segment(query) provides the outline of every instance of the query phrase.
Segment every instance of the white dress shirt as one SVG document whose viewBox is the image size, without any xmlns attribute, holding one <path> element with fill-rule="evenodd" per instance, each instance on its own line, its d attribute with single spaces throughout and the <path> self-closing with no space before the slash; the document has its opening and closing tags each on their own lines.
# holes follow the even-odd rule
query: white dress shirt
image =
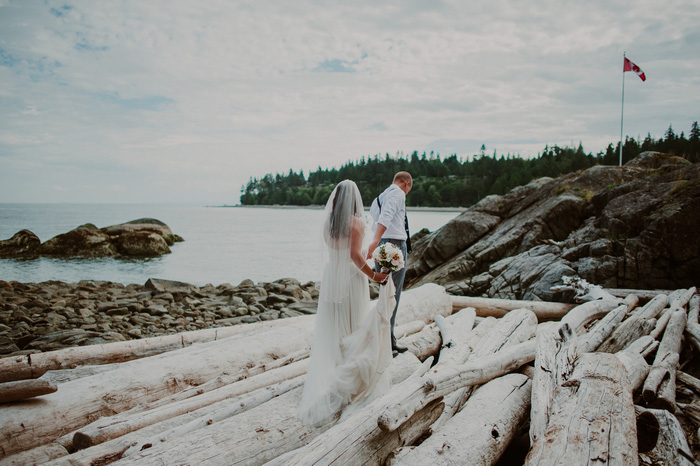
<svg viewBox="0 0 700 466">
<path fill-rule="evenodd" d="M 376 233 L 377 224 L 385 225 L 386 229 L 381 238 L 401 240 L 406 240 L 407 238 L 405 227 L 405 214 L 406 216 L 405 203 L 406 195 L 396 184 L 392 184 L 384 191 L 378 197 L 381 204 L 381 210 L 377 204 L 377 199 L 373 200 L 370 210 L 370 215 L 372 218 L 372 231 Z"/>
</svg>

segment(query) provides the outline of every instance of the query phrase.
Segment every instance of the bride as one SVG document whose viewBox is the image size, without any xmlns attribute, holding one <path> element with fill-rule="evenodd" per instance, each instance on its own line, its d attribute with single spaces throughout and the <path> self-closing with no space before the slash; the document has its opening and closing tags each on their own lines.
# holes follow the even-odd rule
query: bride
<svg viewBox="0 0 700 466">
<path fill-rule="evenodd" d="M 321 245 L 323 268 L 315 330 L 309 365 L 301 400 L 296 415 L 306 424 L 320 426 L 334 419 L 345 408 L 346 413 L 364 405 L 388 390 L 390 383 L 388 367 L 392 359 L 389 320 L 395 304 L 393 284 L 386 274 L 374 272 L 366 262 L 362 249 L 365 228 L 363 204 L 357 184 L 345 179 L 335 187 L 325 207 L 321 232 Z M 376 306 L 370 310 L 368 278 L 382 284 Z"/>
</svg>

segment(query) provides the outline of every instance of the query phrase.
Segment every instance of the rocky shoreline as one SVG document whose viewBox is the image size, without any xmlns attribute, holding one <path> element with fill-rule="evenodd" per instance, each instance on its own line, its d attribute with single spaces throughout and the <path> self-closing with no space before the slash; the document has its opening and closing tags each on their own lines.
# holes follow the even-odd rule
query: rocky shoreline
<svg viewBox="0 0 700 466">
<path fill-rule="evenodd" d="M 291 277 L 268 283 L 255 283 L 248 279 L 235 286 L 227 283 L 216 286 L 210 284 L 200 287 L 186 283 L 166 280 L 150 279 L 143 285 L 98 281 L 83 281 L 73 284 L 56 281 L 37 283 L 27 283 L 0 281 L 0 357 L 20 355 L 72 347 L 159 336 L 188 331 L 297 316 L 316 312 L 318 293 L 314 282 L 302 283 Z"/>
</svg>

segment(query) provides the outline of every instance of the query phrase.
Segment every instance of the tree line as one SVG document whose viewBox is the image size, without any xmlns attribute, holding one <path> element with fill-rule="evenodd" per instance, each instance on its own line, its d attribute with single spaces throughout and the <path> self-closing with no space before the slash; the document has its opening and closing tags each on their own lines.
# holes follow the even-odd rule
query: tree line
<svg viewBox="0 0 700 466">
<path fill-rule="evenodd" d="M 407 205 L 425 207 L 468 207 L 489 194 L 503 194 L 534 179 L 546 176 L 555 177 L 596 165 L 619 165 L 619 144 L 609 144 L 606 150 L 595 154 L 585 153 L 580 142 L 577 148 L 548 146 L 535 158 L 524 159 L 518 155 L 488 155 L 483 144 L 480 153 L 465 161 L 454 155 L 444 158 L 433 152 L 420 154 L 416 151 L 408 155 L 363 157 L 355 162 L 350 161 L 339 168 L 325 169 L 319 167 L 305 176 L 303 171 L 297 173 L 290 169 L 287 174 L 268 174 L 260 178 L 252 178 L 241 188 L 241 205 L 324 205 L 337 182 L 350 178 L 358 185 L 364 202 L 368 204 L 385 189 L 397 171 L 409 171 L 413 177 L 413 187 L 407 198 Z M 657 151 L 682 157 L 693 163 L 700 162 L 700 128 L 695 120 L 687 138 L 683 132 L 677 136 L 670 125 L 663 138 L 653 139 L 650 134 L 641 142 L 627 136 L 623 146 L 623 164 L 645 151 Z"/>
</svg>

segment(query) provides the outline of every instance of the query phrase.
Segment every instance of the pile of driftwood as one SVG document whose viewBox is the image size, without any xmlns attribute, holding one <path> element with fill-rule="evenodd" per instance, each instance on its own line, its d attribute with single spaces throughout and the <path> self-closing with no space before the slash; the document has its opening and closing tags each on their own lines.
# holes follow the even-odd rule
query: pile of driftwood
<svg viewBox="0 0 700 466">
<path fill-rule="evenodd" d="M 403 293 L 396 332 L 409 351 L 393 359 L 391 392 L 357 411 L 319 427 L 304 426 L 295 417 L 312 339 L 315 315 L 124 342 L 0 359 L 0 465 L 40 464 L 63 465 L 145 464 L 280 465 L 333 464 L 343 465 L 510 464 L 546 465 L 553 464 L 696 464 L 691 450 L 700 422 L 700 381 L 682 369 L 700 348 L 699 298 L 694 289 L 654 293 L 611 290 L 599 299 L 577 305 L 448 296 L 442 287 L 430 284 Z"/>
</svg>

